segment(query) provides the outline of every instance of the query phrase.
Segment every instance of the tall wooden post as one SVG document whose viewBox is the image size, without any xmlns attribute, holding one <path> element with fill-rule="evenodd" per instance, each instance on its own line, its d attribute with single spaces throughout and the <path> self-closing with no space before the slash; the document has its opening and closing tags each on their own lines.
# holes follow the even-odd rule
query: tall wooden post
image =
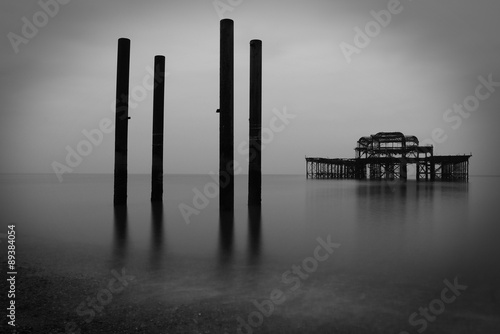
<svg viewBox="0 0 500 334">
<path fill-rule="evenodd" d="M 130 40 L 125 38 L 119 38 L 118 43 L 117 72 L 116 97 L 115 135 L 115 150 L 114 173 L 114 206 L 127 205 L 127 157 L 128 145 L 127 141 L 128 133 L 128 118 L 129 80 L 130 52 Z"/>
<path fill-rule="evenodd" d="M 153 118 L 152 141 L 152 181 L 151 202 L 161 202 L 163 194 L 163 154 L 164 120 L 164 106 L 165 84 L 165 56 L 155 56 L 154 86 L 153 107 Z"/>
<path fill-rule="evenodd" d="M 234 24 L 233 20 L 227 19 L 220 20 L 220 107 L 219 111 L 220 115 L 220 134 L 219 143 L 220 147 L 219 168 L 219 187 L 220 191 L 219 200 L 219 208 L 223 211 L 234 211 Z"/>
<path fill-rule="evenodd" d="M 250 95 L 249 128 L 249 153 L 248 198 L 248 205 L 261 205 L 261 181 L 262 177 L 261 166 L 261 142 L 262 136 L 261 132 L 262 126 L 262 40 L 252 40 L 250 43 Z"/>
</svg>

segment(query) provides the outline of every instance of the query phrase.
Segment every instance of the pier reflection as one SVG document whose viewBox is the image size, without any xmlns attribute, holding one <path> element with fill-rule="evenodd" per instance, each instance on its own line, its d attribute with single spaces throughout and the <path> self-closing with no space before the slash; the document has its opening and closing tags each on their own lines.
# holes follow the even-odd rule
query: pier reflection
<svg viewBox="0 0 500 334">
<path fill-rule="evenodd" d="M 112 256 L 111 265 L 113 268 L 124 267 L 127 250 L 127 245 L 128 233 L 127 229 L 128 225 L 128 210 L 126 206 L 115 206 L 113 212 L 114 230 L 114 234 L 112 250 Z"/>
<path fill-rule="evenodd" d="M 249 244 L 248 254 L 249 264 L 251 265 L 258 264 L 259 262 L 261 250 L 261 227 L 262 215 L 260 206 L 250 206 L 248 210 L 248 246 Z"/>
<path fill-rule="evenodd" d="M 442 276 L 450 272 L 455 273 L 460 272 L 461 260 L 464 251 L 462 245 L 467 238 L 467 219 L 469 212 L 468 186 L 463 183 L 441 182 L 419 182 L 412 180 L 406 182 L 392 181 L 367 181 L 359 184 L 357 189 L 355 217 L 350 239 L 353 250 L 349 255 L 349 263 L 358 263 L 358 267 L 367 273 L 376 270 L 395 277 L 401 273 L 412 275 L 433 275 Z"/>
<path fill-rule="evenodd" d="M 164 244 L 163 235 L 164 215 L 162 202 L 153 202 L 151 205 L 151 248 L 150 261 L 151 269 L 156 270 L 160 269 L 162 262 Z"/>
<path fill-rule="evenodd" d="M 219 264 L 221 268 L 227 268 L 228 265 L 231 264 L 233 256 L 234 227 L 234 212 L 223 212 L 221 211 L 219 215 Z"/>
</svg>

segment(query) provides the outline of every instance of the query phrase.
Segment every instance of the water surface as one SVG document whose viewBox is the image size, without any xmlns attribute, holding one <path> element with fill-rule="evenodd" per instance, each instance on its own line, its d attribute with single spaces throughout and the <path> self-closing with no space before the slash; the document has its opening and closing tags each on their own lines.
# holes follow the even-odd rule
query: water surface
<svg viewBox="0 0 500 334">
<path fill-rule="evenodd" d="M 500 193 L 500 177 L 471 177 L 470 183 L 375 181 L 338 180 L 306 180 L 304 176 L 263 175 L 263 208 L 250 210 L 246 206 L 247 176 L 236 176 L 234 215 L 218 215 L 218 198 L 213 196 L 213 178 L 201 175 L 165 175 L 164 204 L 155 207 L 150 204 L 150 179 L 148 175 L 130 175 L 128 207 L 117 210 L 112 207 L 113 175 L 69 175 L 62 184 L 53 175 L 4 175 L 0 177 L 3 225 L 15 223 L 17 231 L 17 243 L 20 260 L 41 265 L 54 272 L 100 273 L 124 267 L 138 278 L 142 289 L 134 292 L 138 300 L 158 299 L 176 303 L 184 303 L 216 297 L 227 302 L 236 300 L 252 307 L 251 300 L 268 298 L 271 291 L 277 288 L 287 293 L 287 302 L 275 311 L 284 317 L 304 316 L 317 317 L 321 322 L 331 317 L 390 321 L 398 329 L 411 331 L 408 316 L 434 299 L 444 287 L 443 280 L 457 278 L 469 288 L 442 320 L 428 331 L 448 328 L 454 316 L 498 322 L 500 244 L 498 240 L 500 207 L 497 203 Z M 314 254 L 319 238 L 341 244 L 336 250 L 300 279 L 300 287 L 292 292 L 293 282 L 283 280 L 293 265 L 303 266 Z M 189 219 L 185 219 L 180 208 L 191 208 Z"/>
</svg>

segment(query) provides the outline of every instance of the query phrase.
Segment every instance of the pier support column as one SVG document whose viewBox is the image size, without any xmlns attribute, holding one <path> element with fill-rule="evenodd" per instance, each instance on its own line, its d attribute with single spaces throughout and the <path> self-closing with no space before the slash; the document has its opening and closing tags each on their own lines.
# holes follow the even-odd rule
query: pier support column
<svg viewBox="0 0 500 334">
<path fill-rule="evenodd" d="M 127 205 L 127 162 L 128 144 L 127 140 L 128 134 L 128 122 L 129 78 L 130 56 L 130 40 L 125 38 L 119 38 L 118 43 L 117 70 L 116 99 L 115 128 L 115 146 L 114 169 L 114 206 Z"/>
<path fill-rule="evenodd" d="M 420 156 L 419 152 L 417 152 L 416 161 L 416 181 L 419 182 L 420 180 Z"/>
<path fill-rule="evenodd" d="M 469 178 L 469 161 L 467 158 L 466 167 L 466 179 L 468 182 Z"/>
<path fill-rule="evenodd" d="M 249 153 L 248 198 L 248 205 L 261 205 L 261 187 L 262 181 L 261 160 L 261 144 L 262 136 L 261 132 L 262 126 L 262 40 L 252 40 L 250 43 L 250 94 L 249 127 Z"/>
<path fill-rule="evenodd" d="M 429 179 L 429 161 L 427 153 L 426 152 L 425 161 L 425 180 L 428 181 Z"/>
<path fill-rule="evenodd" d="M 431 181 L 435 181 L 435 173 L 436 175 L 435 167 L 435 163 L 433 154 L 431 152 L 430 167 L 430 177 Z"/>
<path fill-rule="evenodd" d="M 163 194 L 163 152 L 164 130 L 164 106 L 165 84 L 165 56 L 155 56 L 154 85 L 153 108 L 152 150 L 152 181 L 151 202 L 161 202 Z"/>
<path fill-rule="evenodd" d="M 223 211 L 234 211 L 234 24 L 233 20 L 227 19 L 220 20 L 220 107 L 219 111 L 220 115 L 220 130 L 219 145 L 220 150 L 219 165 L 219 187 L 220 191 L 219 200 L 219 208 Z"/>
<path fill-rule="evenodd" d="M 405 162 L 401 162 L 400 165 L 400 178 L 405 181 L 407 180 L 407 163 Z"/>
</svg>

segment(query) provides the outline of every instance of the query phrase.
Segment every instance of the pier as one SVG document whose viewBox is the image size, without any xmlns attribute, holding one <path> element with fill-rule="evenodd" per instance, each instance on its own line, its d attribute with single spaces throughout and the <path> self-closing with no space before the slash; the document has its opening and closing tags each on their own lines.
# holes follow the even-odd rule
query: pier
<svg viewBox="0 0 500 334">
<path fill-rule="evenodd" d="M 408 176 L 408 164 L 415 164 L 416 181 L 468 181 L 469 175 L 469 160 L 472 155 L 448 155 L 438 156 L 434 155 L 433 146 L 420 146 L 418 138 L 414 136 L 407 136 L 399 132 L 380 132 L 374 135 L 362 137 L 358 140 L 354 158 L 332 158 L 306 157 L 306 178 L 319 179 L 325 179 L 392 180 L 396 179 L 407 180 Z"/>
</svg>

